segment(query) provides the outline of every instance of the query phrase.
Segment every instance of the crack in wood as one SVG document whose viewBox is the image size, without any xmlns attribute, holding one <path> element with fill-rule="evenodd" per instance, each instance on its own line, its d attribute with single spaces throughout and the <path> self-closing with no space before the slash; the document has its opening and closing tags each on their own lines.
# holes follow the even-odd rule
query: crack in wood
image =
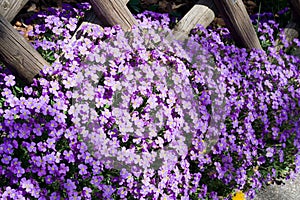
<svg viewBox="0 0 300 200">
<path fill-rule="evenodd" d="M 6 37 L 6 33 L 1 29 L 0 30 L 0 38 L 5 38 Z"/>
<path fill-rule="evenodd" d="M 12 54 L 19 63 L 24 67 L 24 59 L 19 50 L 17 50 L 15 54 Z"/>
</svg>

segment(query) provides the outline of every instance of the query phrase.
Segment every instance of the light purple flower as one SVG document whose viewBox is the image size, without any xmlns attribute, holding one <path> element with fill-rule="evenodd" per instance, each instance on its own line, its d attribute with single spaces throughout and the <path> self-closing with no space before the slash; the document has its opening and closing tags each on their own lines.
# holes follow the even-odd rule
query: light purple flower
<svg viewBox="0 0 300 200">
<path fill-rule="evenodd" d="M 14 86 L 16 82 L 15 81 L 15 77 L 13 75 L 9 75 L 4 78 L 5 84 L 5 85 L 9 87 Z"/>
</svg>

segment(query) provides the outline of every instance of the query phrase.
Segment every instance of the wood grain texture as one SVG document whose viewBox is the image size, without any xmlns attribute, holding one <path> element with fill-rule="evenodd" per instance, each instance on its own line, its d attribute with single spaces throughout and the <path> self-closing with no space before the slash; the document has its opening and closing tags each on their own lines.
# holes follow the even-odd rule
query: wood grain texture
<svg viewBox="0 0 300 200">
<path fill-rule="evenodd" d="M 197 24 L 201 24 L 202 26 L 207 27 L 214 20 L 215 16 L 215 5 L 213 1 L 214 0 L 202 0 L 197 2 L 197 4 L 193 6 L 191 10 L 182 18 L 174 28 L 173 31 L 175 38 L 181 40 L 187 37 L 190 32 Z"/>
<path fill-rule="evenodd" d="M 95 13 L 98 17 L 104 24 L 110 26 L 119 25 L 123 28 L 122 29 L 126 31 L 130 30 L 133 25 L 137 25 L 137 21 L 136 20 L 131 13 L 124 2 L 124 0 L 90 0 L 92 6 Z"/>
<path fill-rule="evenodd" d="M 38 74 L 43 67 L 49 65 L 38 52 L 27 42 L 25 38 L 20 35 L 3 16 L 0 15 L 0 58 L 12 71 L 16 75 L 23 79 L 26 82 L 32 82 L 33 78 Z"/>
<path fill-rule="evenodd" d="M 28 1 L 29 0 L 0 0 L 0 14 L 10 22 L 14 19 L 14 18 L 25 5 Z"/>
<path fill-rule="evenodd" d="M 258 38 L 249 16 L 244 5 L 242 0 L 214 0 L 215 3 L 231 33 L 238 46 L 247 48 L 249 49 L 254 48 L 258 49 L 262 49 Z"/>
</svg>

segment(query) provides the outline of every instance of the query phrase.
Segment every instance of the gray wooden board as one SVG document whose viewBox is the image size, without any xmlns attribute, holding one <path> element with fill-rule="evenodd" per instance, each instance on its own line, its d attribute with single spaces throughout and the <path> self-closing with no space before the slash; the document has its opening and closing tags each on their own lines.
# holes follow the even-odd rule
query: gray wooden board
<svg viewBox="0 0 300 200">
<path fill-rule="evenodd" d="M 0 0 L 0 14 L 10 22 L 14 19 L 14 18 L 25 5 L 28 1 L 29 0 Z"/>
<path fill-rule="evenodd" d="M 239 46 L 251 49 L 251 48 L 262 49 L 258 38 L 249 16 L 245 7 L 242 0 L 225 0 L 219 1 L 221 0 L 214 0 L 215 3 L 222 16 L 222 17 L 225 21 L 226 24 L 231 32 L 232 36 Z"/>
<path fill-rule="evenodd" d="M 213 0 L 202 0 L 192 7 L 192 8 L 176 25 L 173 30 L 173 33 L 176 39 L 181 39 L 186 38 L 192 29 L 198 24 L 200 24 L 205 27 L 209 26 L 214 19 L 215 17 L 215 6 Z"/>
<path fill-rule="evenodd" d="M 123 29 L 124 30 L 130 30 L 133 25 L 137 25 L 137 22 L 132 14 L 127 7 L 124 1 L 125 0 L 90 0 L 92 6 L 95 13 L 98 17 L 104 24 L 109 26 L 120 25 Z"/>
<path fill-rule="evenodd" d="M 0 15 L 0 57 L 3 62 L 18 76 L 23 79 L 27 82 L 31 82 L 34 76 L 38 74 L 42 68 L 48 64 L 43 58 L 27 41 L 18 31 L 13 28 L 9 22 L 4 17 Z"/>
</svg>

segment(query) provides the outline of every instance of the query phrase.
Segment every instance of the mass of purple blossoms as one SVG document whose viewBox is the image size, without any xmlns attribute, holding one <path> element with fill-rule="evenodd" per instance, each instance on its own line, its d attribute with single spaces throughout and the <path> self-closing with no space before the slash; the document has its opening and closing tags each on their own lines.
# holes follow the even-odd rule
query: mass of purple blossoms
<svg viewBox="0 0 300 200">
<path fill-rule="evenodd" d="M 90 4 L 79 4 L 74 7 L 64 4 L 63 10 L 51 9 L 30 19 L 38 23 L 31 35 L 35 40 L 33 46 L 53 63 L 51 67 L 44 68 L 40 77 L 35 79 L 31 85 L 24 86 L 3 65 L 0 69 L 0 189 L 1 199 L 182 199 L 230 199 L 234 190 L 244 191 L 249 199 L 253 198 L 256 190 L 264 184 L 283 178 L 291 177 L 300 170 L 300 78 L 299 57 L 293 55 L 293 50 L 300 47 L 299 39 L 288 42 L 276 23 L 270 20 L 260 24 L 258 33 L 265 51 L 240 49 L 233 45 L 228 30 L 223 28 L 213 30 L 197 27 L 191 34 L 192 42 L 185 43 L 187 54 L 192 55 L 196 48 L 201 47 L 203 53 L 195 58 L 202 61 L 204 56 L 210 54 L 212 63 L 194 67 L 191 63 L 178 48 L 153 48 L 141 42 L 132 42 L 130 48 L 123 31 L 117 26 L 103 29 L 96 25 L 87 25 L 83 27 L 76 41 L 70 39 L 83 15 L 90 8 Z M 212 72 L 218 72 L 217 88 L 224 99 L 223 114 L 218 129 L 218 141 L 209 147 L 209 128 L 213 114 L 212 110 L 213 100 L 220 100 L 213 97 L 207 86 L 210 83 L 208 73 L 200 67 L 213 67 Z M 150 40 L 159 41 L 151 30 L 168 30 L 169 18 L 165 15 L 147 12 L 137 16 L 139 27 L 149 31 L 144 33 Z M 178 81 L 185 81 L 190 89 L 165 87 L 162 77 L 160 82 L 147 82 L 150 76 L 169 77 L 174 85 L 182 86 Z M 154 120 L 150 117 L 149 110 L 160 107 L 162 111 Z M 189 109 L 194 112 L 187 113 L 195 126 L 185 126 L 184 116 Z M 190 144 L 186 145 L 182 132 L 189 132 L 192 127 Z M 121 105 L 115 106 L 117 91 L 128 91 L 121 94 Z M 161 159 L 162 164 L 154 168 L 150 167 L 157 156 Z M 131 82 L 133 73 L 140 80 L 139 84 Z M 182 102 L 191 98 L 198 99 L 196 103 Z M 84 102 L 95 102 L 94 108 Z M 117 161 L 123 165 L 117 167 L 113 163 Z M 281 40 L 280 45 L 275 41 L 278 36 Z M 276 44 L 283 46 L 278 52 Z M 173 74 L 168 70 L 165 66 L 172 68 Z M 137 27 L 131 34 L 138 33 Z M 128 105 L 127 110 L 121 106 Z"/>
</svg>

